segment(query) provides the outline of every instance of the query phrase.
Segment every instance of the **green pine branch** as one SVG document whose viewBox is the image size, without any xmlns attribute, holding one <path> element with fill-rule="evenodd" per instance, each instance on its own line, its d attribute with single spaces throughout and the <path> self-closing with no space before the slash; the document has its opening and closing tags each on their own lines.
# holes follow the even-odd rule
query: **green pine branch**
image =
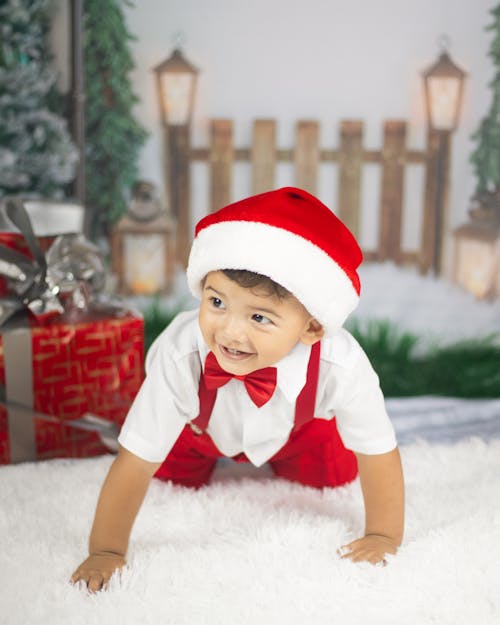
<svg viewBox="0 0 500 625">
<path fill-rule="evenodd" d="M 494 67 L 494 76 L 489 86 L 492 93 L 491 105 L 486 116 L 481 122 L 478 129 L 471 137 L 477 145 L 471 156 L 471 162 L 473 166 L 476 178 L 476 195 L 494 192 L 500 188 L 500 3 L 491 10 L 494 20 L 486 29 L 493 32 L 493 38 L 489 51 Z"/>
<path fill-rule="evenodd" d="M 48 35 L 50 24 L 50 0 L 12 0 L 0 3 L 0 197 L 6 195 L 19 195 L 37 197 L 63 197 L 67 183 L 73 179 L 78 155 L 70 136 L 64 116 L 64 98 L 57 88 L 56 75 L 48 43 Z"/>
<path fill-rule="evenodd" d="M 167 327 L 180 311 L 181 310 L 166 310 L 161 307 L 159 297 L 154 297 L 151 304 L 144 313 L 145 337 L 145 351 L 147 351 L 153 342 L 162 331 Z"/>
<path fill-rule="evenodd" d="M 410 332 L 400 332 L 395 325 L 387 321 L 372 321 L 363 325 L 355 321 L 350 323 L 349 329 L 366 352 L 374 368 L 378 373 L 382 390 L 387 397 L 396 397 L 428 395 L 448 396 L 466 398 L 500 398 L 500 334 L 495 334 L 480 338 L 461 341 L 451 345 L 442 346 L 436 345 L 422 353 L 421 340 Z"/>
<path fill-rule="evenodd" d="M 130 187 L 136 179 L 138 171 L 137 164 L 139 153 L 147 134 L 135 118 L 133 111 L 138 99 L 133 92 L 129 74 L 135 66 L 128 46 L 134 38 L 128 31 L 122 6 L 131 4 L 122 0 L 89 0 L 85 3 L 84 28 L 84 47 L 86 102 L 86 184 L 87 202 L 96 216 L 93 232 L 94 236 L 103 231 L 126 210 L 126 200 Z"/>
</svg>

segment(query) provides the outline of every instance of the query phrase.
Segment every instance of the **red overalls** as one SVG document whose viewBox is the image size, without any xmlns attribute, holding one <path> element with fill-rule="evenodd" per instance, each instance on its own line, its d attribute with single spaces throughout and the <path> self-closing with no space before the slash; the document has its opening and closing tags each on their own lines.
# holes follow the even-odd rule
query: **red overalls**
<svg viewBox="0 0 500 625">
<path fill-rule="evenodd" d="M 319 369 L 320 351 L 320 341 L 312 347 L 308 366 L 306 383 L 297 399 L 294 426 L 287 442 L 268 462 L 277 476 L 318 488 L 339 486 L 353 480 L 357 474 L 357 463 L 354 453 L 344 447 L 337 430 L 335 420 L 314 419 L 314 411 Z M 208 483 L 218 458 L 223 456 L 206 431 L 216 397 L 217 390 L 210 391 L 205 387 L 202 372 L 199 385 L 200 415 L 184 428 L 172 449 L 155 475 L 158 478 L 187 486 L 198 487 Z M 232 458 L 237 462 L 248 462 L 248 458 L 242 453 Z"/>
</svg>

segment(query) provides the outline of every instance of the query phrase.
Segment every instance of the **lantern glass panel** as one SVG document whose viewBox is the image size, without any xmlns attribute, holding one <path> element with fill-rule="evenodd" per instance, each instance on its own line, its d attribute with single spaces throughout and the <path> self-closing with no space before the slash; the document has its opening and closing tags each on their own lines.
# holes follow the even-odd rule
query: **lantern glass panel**
<svg viewBox="0 0 500 625">
<path fill-rule="evenodd" d="M 500 260 L 500 242 L 479 240 L 472 238 L 460 237 L 458 241 L 456 275 L 456 280 L 478 299 L 495 295 L 500 295 L 500 274 L 499 270 Z"/>
<path fill-rule="evenodd" d="M 166 107 L 165 114 L 167 123 L 171 125 L 182 125 L 187 124 L 189 119 L 194 76 L 190 73 L 175 73 L 165 72 L 161 78 L 163 94 L 163 101 Z"/>
<path fill-rule="evenodd" d="M 165 269 L 165 236 L 161 234 L 134 234 L 126 233 L 123 239 L 123 275 L 126 288 L 134 294 L 150 295 L 161 291 L 165 288 L 167 280 Z"/>
<path fill-rule="evenodd" d="M 460 79 L 449 77 L 429 77 L 428 81 L 430 112 L 432 126 L 437 130 L 451 130 L 455 127 L 458 104 L 460 93 Z"/>
</svg>

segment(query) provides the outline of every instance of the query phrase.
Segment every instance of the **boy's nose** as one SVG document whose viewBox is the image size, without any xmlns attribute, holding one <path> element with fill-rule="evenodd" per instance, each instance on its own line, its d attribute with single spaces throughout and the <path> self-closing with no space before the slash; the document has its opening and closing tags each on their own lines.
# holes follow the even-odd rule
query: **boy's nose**
<svg viewBox="0 0 500 625">
<path fill-rule="evenodd" d="M 226 319 L 223 329 L 222 327 L 222 333 L 225 344 L 240 344 L 246 342 L 246 331 L 244 322 L 234 317 L 230 317 Z"/>
</svg>

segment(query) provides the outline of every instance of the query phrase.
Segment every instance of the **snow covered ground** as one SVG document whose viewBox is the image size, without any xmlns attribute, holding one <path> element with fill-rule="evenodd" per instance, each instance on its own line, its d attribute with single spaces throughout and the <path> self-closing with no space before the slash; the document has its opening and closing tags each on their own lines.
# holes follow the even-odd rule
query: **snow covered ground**
<svg viewBox="0 0 500 625">
<path fill-rule="evenodd" d="M 411 331 L 421 337 L 437 341 L 441 344 L 448 342 L 455 342 L 465 338 L 481 337 L 494 333 L 500 333 L 500 297 L 493 301 L 478 300 L 471 294 L 449 281 L 431 276 L 421 276 L 416 270 L 399 268 L 391 263 L 374 263 L 361 266 L 360 275 L 362 290 L 360 304 L 354 315 L 359 320 L 378 319 L 388 319 L 396 323 L 399 328 Z"/>
</svg>

